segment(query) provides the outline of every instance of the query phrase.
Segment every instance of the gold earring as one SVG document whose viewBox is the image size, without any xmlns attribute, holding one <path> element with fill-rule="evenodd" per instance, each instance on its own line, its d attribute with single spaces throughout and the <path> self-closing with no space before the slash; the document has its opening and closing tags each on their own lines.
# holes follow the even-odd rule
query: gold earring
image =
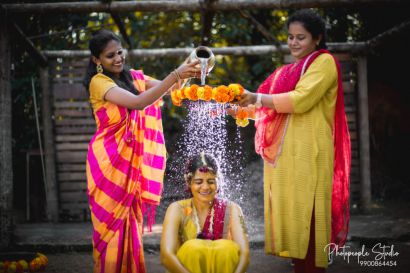
<svg viewBox="0 0 410 273">
<path fill-rule="evenodd" d="M 97 73 L 103 73 L 103 68 L 101 64 L 98 64 L 96 67 Z"/>
</svg>

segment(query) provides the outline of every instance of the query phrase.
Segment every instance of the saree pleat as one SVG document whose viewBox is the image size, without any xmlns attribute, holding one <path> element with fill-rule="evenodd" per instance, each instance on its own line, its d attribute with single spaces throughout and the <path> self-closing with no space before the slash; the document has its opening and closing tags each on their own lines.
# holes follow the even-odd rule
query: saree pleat
<svg viewBox="0 0 410 273">
<path fill-rule="evenodd" d="M 154 210 L 147 207 L 158 205 L 162 191 L 163 176 L 166 162 L 166 153 L 162 127 L 161 113 L 159 101 L 143 110 L 130 110 L 105 101 L 100 107 L 93 109 L 97 125 L 97 131 L 90 142 L 87 157 L 87 172 L 88 194 L 93 226 L 93 247 L 94 273 L 129 273 L 146 272 L 144 261 L 142 238 L 144 211 L 150 213 L 147 217 L 149 223 L 153 224 Z M 131 70 L 136 88 L 141 92 L 145 91 L 145 82 L 143 72 Z"/>
</svg>

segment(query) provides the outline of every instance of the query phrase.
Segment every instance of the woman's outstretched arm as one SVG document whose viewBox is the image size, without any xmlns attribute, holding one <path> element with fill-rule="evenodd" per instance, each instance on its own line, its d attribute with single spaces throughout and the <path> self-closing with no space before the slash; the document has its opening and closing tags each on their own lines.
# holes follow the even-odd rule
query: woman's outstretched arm
<svg viewBox="0 0 410 273">
<path fill-rule="evenodd" d="M 198 61 L 187 64 L 183 64 L 175 71 L 178 73 L 172 72 L 159 83 L 146 90 L 146 91 L 138 95 L 135 95 L 128 91 L 121 88 L 117 86 L 109 89 L 105 95 L 104 99 L 115 104 L 125 107 L 129 109 L 136 109 L 141 110 L 152 104 L 160 98 L 176 83 L 181 79 L 193 77 L 198 73 L 198 69 L 195 66 L 200 62 Z"/>
<path fill-rule="evenodd" d="M 163 229 L 161 239 L 160 250 L 161 262 L 168 271 L 172 273 L 190 273 L 180 262 L 176 255 L 178 248 L 180 245 L 178 233 L 180 225 L 182 218 L 182 214 L 181 209 L 178 203 L 174 202 L 168 207 L 163 224 Z"/>
<path fill-rule="evenodd" d="M 247 230 L 245 225 L 244 216 L 240 207 L 236 203 L 232 203 L 231 217 L 230 224 L 230 231 L 232 235 L 233 240 L 240 246 L 240 253 L 239 262 L 235 271 L 235 273 L 242 273 L 246 272 L 246 270 L 249 264 L 249 246 Z"/>
</svg>

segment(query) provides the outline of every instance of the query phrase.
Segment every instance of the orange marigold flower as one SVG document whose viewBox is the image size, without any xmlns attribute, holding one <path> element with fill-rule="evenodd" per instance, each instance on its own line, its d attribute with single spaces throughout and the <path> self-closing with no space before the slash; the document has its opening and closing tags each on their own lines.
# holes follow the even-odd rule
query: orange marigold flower
<svg viewBox="0 0 410 273">
<path fill-rule="evenodd" d="M 248 111 L 244 110 L 243 108 L 239 107 L 236 114 L 236 124 L 241 127 L 246 127 L 249 123 L 249 115 Z"/>
<path fill-rule="evenodd" d="M 228 87 L 224 85 L 221 85 L 216 88 L 216 94 L 214 98 L 216 102 L 220 103 L 224 103 L 229 102 L 230 97 L 229 92 L 230 92 Z"/>
<path fill-rule="evenodd" d="M 229 98 L 228 102 L 230 102 L 234 100 L 235 96 L 233 91 L 229 89 L 229 90 L 228 94 Z"/>
<path fill-rule="evenodd" d="M 239 108 L 237 111 L 236 116 L 236 118 L 241 119 L 247 119 L 249 117 L 249 113 L 245 110 L 243 108 Z"/>
<path fill-rule="evenodd" d="M 199 100 L 198 99 L 197 88 L 198 90 L 199 86 L 195 84 L 190 86 L 188 94 L 186 94 L 188 99 L 192 100 L 193 101 Z"/>
<path fill-rule="evenodd" d="M 182 100 L 178 97 L 177 92 L 179 90 L 174 90 L 172 91 L 171 92 L 171 97 L 172 103 L 176 106 L 181 106 L 182 104 Z"/>
<path fill-rule="evenodd" d="M 184 91 L 185 87 L 181 89 L 178 89 L 177 91 L 177 95 L 181 100 L 186 98 Z"/>
<path fill-rule="evenodd" d="M 212 98 L 212 91 L 213 91 L 212 87 L 208 86 L 209 85 L 205 85 L 204 88 L 204 100 L 206 101 L 210 101 Z"/>
</svg>

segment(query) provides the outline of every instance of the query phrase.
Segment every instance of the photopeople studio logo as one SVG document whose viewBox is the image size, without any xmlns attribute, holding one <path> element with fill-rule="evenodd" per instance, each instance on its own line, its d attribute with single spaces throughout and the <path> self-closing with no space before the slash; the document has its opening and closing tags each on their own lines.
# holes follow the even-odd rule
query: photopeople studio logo
<svg viewBox="0 0 410 273">
<path fill-rule="evenodd" d="M 388 266 L 390 267 L 397 266 L 397 257 L 400 253 L 394 249 L 394 245 L 384 245 L 381 243 L 376 244 L 370 248 L 366 248 L 366 245 L 362 245 L 361 249 L 357 250 L 351 250 L 350 246 L 346 246 L 340 247 L 333 243 L 332 243 L 325 246 L 324 250 L 329 256 L 330 260 L 332 255 L 334 257 L 341 256 L 348 264 L 352 260 L 357 260 L 357 263 L 361 266 Z"/>
</svg>

